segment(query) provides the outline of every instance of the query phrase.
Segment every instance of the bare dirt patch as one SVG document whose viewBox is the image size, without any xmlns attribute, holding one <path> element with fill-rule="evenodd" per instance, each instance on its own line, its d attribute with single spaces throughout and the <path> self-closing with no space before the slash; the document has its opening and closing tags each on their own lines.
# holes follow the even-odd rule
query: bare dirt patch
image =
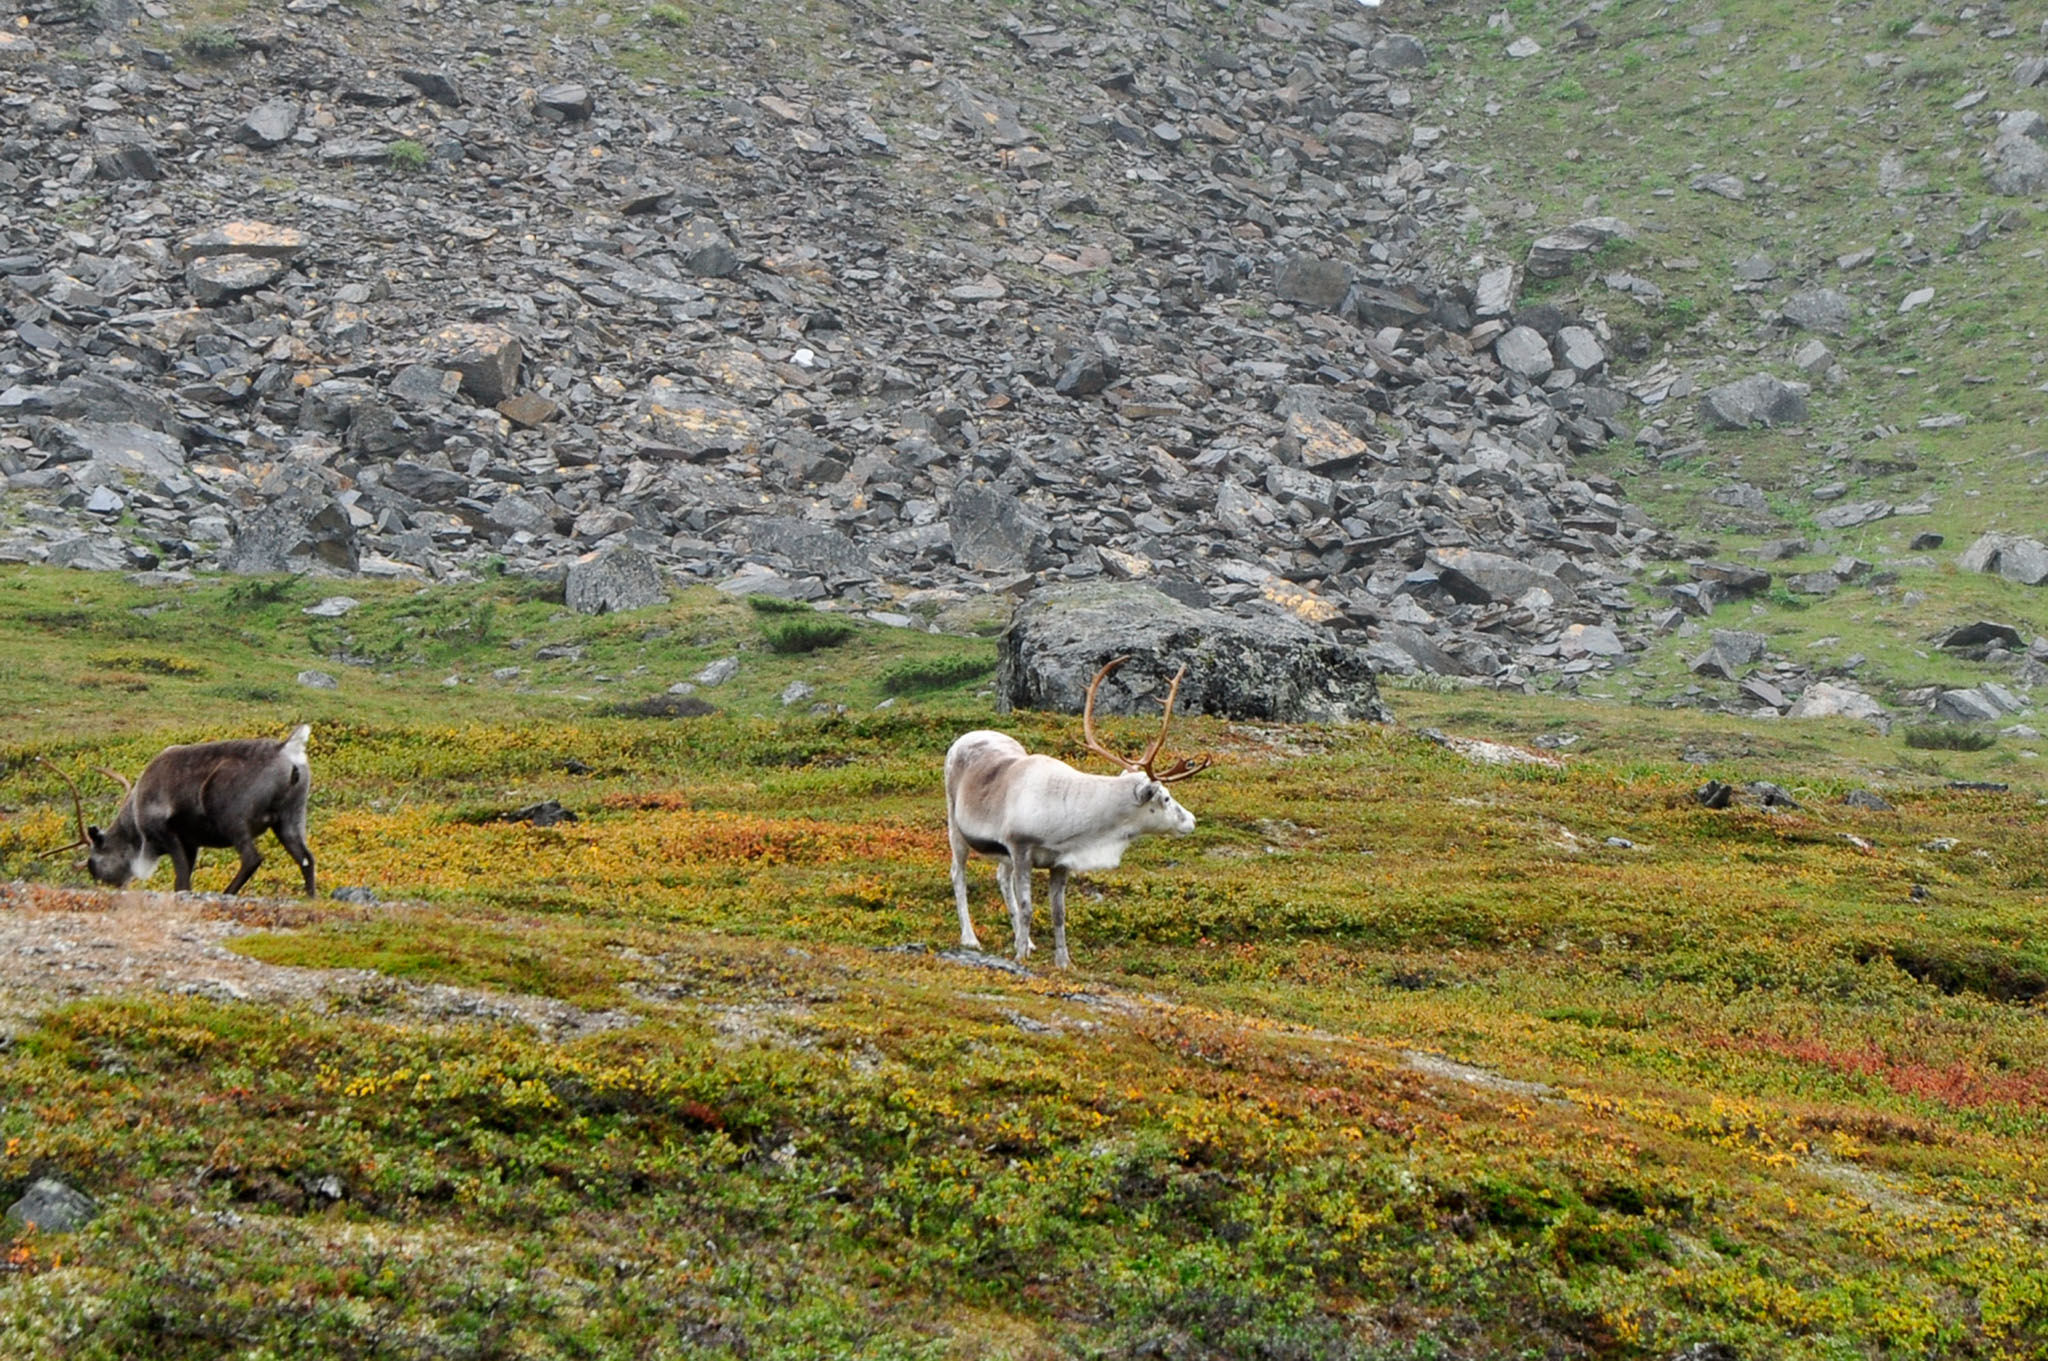
<svg viewBox="0 0 2048 1361">
<path fill-rule="evenodd" d="M 270 964 L 235 953 L 225 942 L 256 930 L 283 928 L 375 910 L 195 894 L 79 891 L 18 883 L 0 885 L 0 1028 L 19 1029 L 56 1005 L 93 997 L 153 992 L 306 1007 L 322 1012 L 371 1011 L 389 1019 L 429 1023 L 471 1022 L 523 1025 L 554 1041 L 634 1024 L 634 1017 L 622 1011 L 589 1012 L 556 999 L 398 980 L 372 970 L 323 970 Z"/>
</svg>

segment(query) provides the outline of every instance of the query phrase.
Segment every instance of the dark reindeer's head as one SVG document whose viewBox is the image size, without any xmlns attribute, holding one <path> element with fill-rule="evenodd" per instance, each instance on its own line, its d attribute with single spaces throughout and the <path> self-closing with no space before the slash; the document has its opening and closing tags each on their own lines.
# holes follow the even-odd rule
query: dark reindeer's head
<svg viewBox="0 0 2048 1361">
<path fill-rule="evenodd" d="M 146 854 L 140 832 L 133 820 L 117 814 L 113 824 L 107 830 L 86 823 L 82 808 L 82 798 L 74 780 L 47 758 L 37 757 L 44 764 L 50 766 L 71 789 L 79 833 L 78 839 L 61 848 L 60 852 L 83 846 L 89 848 L 85 867 L 95 881 L 113 887 L 121 887 L 134 878 L 146 878 L 155 869 L 156 857 Z M 126 778 L 109 769 L 99 769 L 123 787 L 124 795 L 132 793 L 132 786 Z"/>
</svg>

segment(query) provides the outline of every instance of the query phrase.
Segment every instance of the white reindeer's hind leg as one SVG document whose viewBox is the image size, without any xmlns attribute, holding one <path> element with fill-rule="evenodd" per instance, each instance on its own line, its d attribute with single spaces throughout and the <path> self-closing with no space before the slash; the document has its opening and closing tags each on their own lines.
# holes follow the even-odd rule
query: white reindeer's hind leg
<svg viewBox="0 0 2048 1361">
<path fill-rule="evenodd" d="M 961 947 L 979 952 L 982 948 L 971 919 L 966 871 L 969 849 L 964 840 L 954 836 L 952 840 L 951 880 L 956 900 L 961 930 Z"/>
<path fill-rule="evenodd" d="M 1068 872 L 1065 868 L 1055 867 L 1050 871 L 1049 880 L 1050 917 L 1054 940 L 1054 966 L 1060 968 L 1068 968 L 1070 963 L 1065 931 L 1065 900 Z"/>
</svg>

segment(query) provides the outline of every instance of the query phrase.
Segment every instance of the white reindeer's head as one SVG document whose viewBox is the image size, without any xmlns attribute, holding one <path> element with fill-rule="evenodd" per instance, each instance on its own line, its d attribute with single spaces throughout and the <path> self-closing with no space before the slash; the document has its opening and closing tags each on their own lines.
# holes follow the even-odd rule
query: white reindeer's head
<svg viewBox="0 0 2048 1361">
<path fill-rule="evenodd" d="M 1182 758 L 1162 770 L 1154 768 L 1170 725 L 1179 686 L 1187 671 L 1184 664 L 1175 675 L 1165 700 L 1160 730 L 1138 758 L 1128 758 L 1107 748 L 1099 739 L 1093 726 L 1093 708 L 1100 683 L 1130 658 L 1116 657 L 1102 667 L 1088 686 L 1084 711 L 1084 743 L 1087 749 L 1123 767 L 1120 778 L 1131 787 L 1131 797 L 1141 810 L 1140 825 L 1142 832 L 1186 835 L 1195 828 L 1195 817 L 1174 798 L 1167 785 L 1193 776 L 1210 765 L 1210 757 Z"/>
</svg>

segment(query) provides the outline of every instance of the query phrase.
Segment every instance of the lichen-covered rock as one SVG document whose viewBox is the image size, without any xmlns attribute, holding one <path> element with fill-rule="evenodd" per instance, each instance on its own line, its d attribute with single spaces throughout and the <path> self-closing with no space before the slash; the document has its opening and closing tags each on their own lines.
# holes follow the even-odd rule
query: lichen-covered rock
<svg viewBox="0 0 2048 1361">
<path fill-rule="evenodd" d="M 564 600 L 571 610 L 587 614 L 615 613 L 663 604 L 670 598 L 665 580 L 652 560 L 629 545 L 584 554 L 568 566 Z"/>
<path fill-rule="evenodd" d="M 1390 718 L 1363 650 L 1342 642 L 1322 630 L 1285 615 L 1245 617 L 1192 608 L 1151 587 L 1135 583 L 1093 582 L 1044 588 L 1022 602 L 999 643 L 998 706 L 1080 712 L 1089 680 L 1109 659 L 1126 654 L 1132 659 L 1101 686 L 1096 709 L 1103 714 L 1157 713 L 1175 671 L 1187 665 L 1175 712 L 1286 722 L 1385 721 Z"/>
</svg>

